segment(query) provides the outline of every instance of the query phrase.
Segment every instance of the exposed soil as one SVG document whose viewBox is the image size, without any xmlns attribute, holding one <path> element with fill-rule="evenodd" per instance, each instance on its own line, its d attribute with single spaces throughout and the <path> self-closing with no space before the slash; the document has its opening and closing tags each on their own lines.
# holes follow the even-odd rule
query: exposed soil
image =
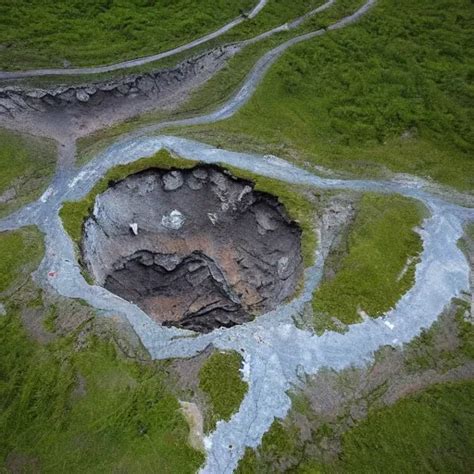
<svg viewBox="0 0 474 474">
<path fill-rule="evenodd" d="M 36 135 L 51 137 L 63 144 L 137 115 L 159 109 L 173 109 L 187 98 L 191 91 L 205 82 L 224 66 L 229 58 L 238 51 L 239 46 L 230 45 L 216 48 L 200 55 L 186 60 L 172 68 L 149 73 L 130 75 L 116 80 L 87 83 L 81 85 L 59 86 L 41 89 L 18 86 L 9 86 L 0 88 L 0 125 Z"/>
<path fill-rule="evenodd" d="M 269 311 L 293 295 L 302 274 L 301 232 L 298 226 L 288 218 L 284 208 L 275 197 L 254 190 L 251 183 L 234 177 L 216 167 L 200 166 L 191 170 L 171 171 L 150 170 L 133 175 L 114 185 L 96 199 L 93 215 L 86 222 L 83 243 L 83 254 L 86 265 L 98 284 L 127 300 L 135 303 L 156 320 L 164 324 L 205 332 L 221 327 L 229 327 L 249 321 L 257 314 Z"/>
</svg>

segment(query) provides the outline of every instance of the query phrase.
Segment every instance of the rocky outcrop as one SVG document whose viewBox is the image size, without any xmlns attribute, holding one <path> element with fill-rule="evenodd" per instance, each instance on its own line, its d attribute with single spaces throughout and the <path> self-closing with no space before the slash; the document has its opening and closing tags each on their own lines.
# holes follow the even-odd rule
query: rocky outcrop
<svg viewBox="0 0 474 474">
<path fill-rule="evenodd" d="M 228 59 L 240 48 L 235 45 L 229 45 L 216 48 L 200 55 L 186 60 L 173 68 L 137 75 L 130 75 L 116 80 L 96 82 L 85 84 L 70 86 L 63 85 L 45 89 L 10 86 L 0 88 L 0 114 L 14 115 L 24 111 L 43 112 L 53 110 L 78 107 L 91 107 L 103 104 L 108 105 L 128 97 L 136 99 L 141 97 L 148 99 L 171 93 L 183 84 L 192 85 L 195 78 L 200 77 L 199 82 L 205 80 L 222 67 Z"/>
<path fill-rule="evenodd" d="M 90 272 L 98 283 L 118 295 L 137 304 L 156 320 L 164 324 L 206 332 L 218 327 L 228 327 L 251 320 L 255 315 L 273 309 L 292 295 L 302 274 L 302 263 L 300 243 L 301 232 L 298 226 L 289 219 L 284 209 L 275 197 L 255 191 L 251 183 L 237 179 L 216 167 L 200 166 L 192 170 L 170 171 L 151 170 L 134 175 L 114 185 L 96 199 L 93 215 L 86 222 L 83 243 L 83 257 Z"/>
</svg>

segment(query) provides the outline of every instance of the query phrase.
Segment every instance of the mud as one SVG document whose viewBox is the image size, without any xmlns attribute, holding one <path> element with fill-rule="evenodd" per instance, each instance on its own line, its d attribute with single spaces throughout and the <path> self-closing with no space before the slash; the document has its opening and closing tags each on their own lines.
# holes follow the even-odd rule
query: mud
<svg viewBox="0 0 474 474">
<path fill-rule="evenodd" d="M 114 185 L 96 199 L 92 216 L 86 221 L 83 242 L 83 257 L 89 271 L 98 284 L 121 297 L 138 305 L 155 320 L 165 325 L 205 332 L 221 327 L 230 327 L 252 320 L 255 315 L 269 311 L 292 296 L 302 276 L 301 231 L 288 217 L 285 210 L 275 197 L 254 190 L 251 182 L 237 179 L 218 167 L 200 166 L 190 170 L 163 171 L 154 169 L 133 175 Z"/>
</svg>

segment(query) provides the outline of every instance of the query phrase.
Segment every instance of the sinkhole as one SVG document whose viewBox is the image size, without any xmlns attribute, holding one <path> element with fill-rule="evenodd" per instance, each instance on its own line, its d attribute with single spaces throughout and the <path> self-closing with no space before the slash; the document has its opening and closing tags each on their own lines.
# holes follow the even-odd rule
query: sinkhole
<svg viewBox="0 0 474 474">
<path fill-rule="evenodd" d="M 276 197 L 256 190 L 251 182 L 232 176 L 228 171 L 216 166 L 199 165 L 190 170 L 171 170 L 149 169 L 133 175 L 113 184 L 103 193 L 97 196 L 92 213 L 85 222 L 82 244 L 82 259 L 95 282 L 124 299 L 137 305 L 156 321 L 164 325 L 205 332 L 221 327 L 230 327 L 250 321 L 257 315 L 270 311 L 293 295 L 302 275 L 301 231 L 298 225 L 288 217 L 286 210 Z"/>
</svg>

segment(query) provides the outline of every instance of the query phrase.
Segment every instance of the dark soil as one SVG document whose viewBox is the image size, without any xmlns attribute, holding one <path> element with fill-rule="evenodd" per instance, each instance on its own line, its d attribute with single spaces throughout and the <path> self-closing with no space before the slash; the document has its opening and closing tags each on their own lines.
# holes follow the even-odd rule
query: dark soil
<svg viewBox="0 0 474 474">
<path fill-rule="evenodd" d="M 149 170 L 129 177 L 113 186 L 97 197 L 93 214 L 86 222 L 83 243 L 83 256 L 89 271 L 98 283 L 121 297 L 138 305 L 152 317 L 161 323 L 207 333 L 217 327 L 229 327 L 249 321 L 257 314 L 269 311 L 292 296 L 302 275 L 301 232 L 298 226 L 288 218 L 284 208 L 274 196 L 254 191 L 251 183 L 234 177 L 216 167 L 200 166 L 192 170 L 172 171 Z"/>
</svg>

